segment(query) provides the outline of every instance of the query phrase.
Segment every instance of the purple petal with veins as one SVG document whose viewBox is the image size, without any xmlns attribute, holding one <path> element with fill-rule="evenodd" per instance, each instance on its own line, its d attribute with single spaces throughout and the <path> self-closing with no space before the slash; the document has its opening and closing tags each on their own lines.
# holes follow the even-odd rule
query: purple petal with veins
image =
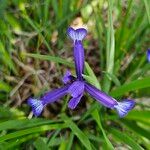
<svg viewBox="0 0 150 150">
<path fill-rule="evenodd" d="M 62 87 L 51 91 L 46 93 L 41 99 L 42 100 L 44 105 L 51 103 L 52 103 L 58 100 L 62 97 L 67 94 L 68 89 L 70 86 L 70 84 L 68 84 Z"/>
<path fill-rule="evenodd" d="M 74 97 L 69 101 L 68 106 L 70 109 L 75 109 L 78 104 L 80 101 L 83 95 L 82 93 L 80 96 L 79 94 L 79 96 L 74 98 Z"/>
<path fill-rule="evenodd" d="M 105 93 L 101 91 L 92 85 L 88 83 L 85 83 L 85 91 L 87 92 L 94 98 L 103 105 L 109 108 L 114 108 L 114 105 L 117 105 L 117 101 L 113 98 L 109 96 Z"/>
<path fill-rule="evenodd" d="M 75 42 L 77 39 L 77 41 L 81 41 L 85 38 L 87 34 L 87 30 L 83 28 L 80 28 L 76 29 L 76 30 L 71 27 L 69 27 L 67 31 L 68 36 Z"/>
<path fill-rule="evenodd" d="M 89 84 L 90 83 L 85 83 L 85 90 L 94 98 L 103 105 L 107 107 L 112 109 L 116 109 L 118 113 L 121 118 L 127 115 L 128 112 L 134 108 L 135 104 L 136 103 L 132 100 L 123 100 L 122 102 L 118 102 L 113 98 L 109 96 L 105 93 L 99 90 L 95 87 L 94 86 Z"/>
<path fill-rule="evenodd" d="M 120 117 L 120 118 L 125 117 L 128 113 L 128 112 L 134 108 L 135 104 L 136 103 L 132 100 L 130 100 L 126 99 L 126 100 L 121 101 L 123 102 L 118 102 L 117 105 L 114 106 L 114 107 L 117 111 Z"/>
<path fill-rule="evenodd" d="M 52 103 L 58 100 L 62 97 L 67 94 L 69 86 L 71 85 L 69 84 L 67 85 L 65 85 L 65 86 L 54 90 L 46 93 L 40 100 L 35 99 L 31 98 L 28 99 L 28 103 L 32 108 L 32 110 L 35 116 L 39 116 L 43 110 L 44 106 L 50 103 Z"/>
<path fill-rule="evenodd" d="M 34 98 L 29 98 L 28 101 L 28 106 L 29 104 L 32 108 L 32 111 L 35 116 L 38 116 L 42 113 L 44 106 L 41 100 L 33 99 Z"/>
<path fill-rule="evenodd" d="M 74 50 L 74 58 L 76 71 L 77 77 L 79 80 L 82 80 L 82 75 L 84 71 L 84 49 L 82 44 L 81 41 L 75 41 Z"/>
<path fill-rule="evenodd" d="M 72 97 L 76 98 L 77 97 L 82 94 L 83 94 L 84 90 L 84 82 L 78 81 L 73 82 L 72 84 L 68 89 L 68 93 L 70 93 Z"/>
<path fill-rule="evenodd" d="M 62 79 L 63 83 L 66 84 L 70 82 L 71 80 L 71 73 L 68 69 Z"/>
</svg>

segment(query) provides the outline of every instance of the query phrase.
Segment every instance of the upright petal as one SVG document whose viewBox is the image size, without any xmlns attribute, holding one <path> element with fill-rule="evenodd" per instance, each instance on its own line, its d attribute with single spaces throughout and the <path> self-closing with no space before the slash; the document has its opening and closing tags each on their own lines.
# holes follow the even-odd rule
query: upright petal
<svg viewBox="0 0 150 150">
<path fill-rule="evenodd" d="M 84 83 L 80 81 L 76 81 L 72 83 L 72 84 L 68 89 L 68 93 L 70 93 L 72 97 L 76 98 L 82 94 L 83 94 L 84 90 Z"/>
<path fill-rule="evenodd" d="M 69 27 L 67 31 L 68 36 L 75 42 L 76 40 L 81 41 L 84 39 L 87 34 L 87 30 L 83 28 L 80 28 L 76 29 L 76 30 L 71 27 Z"/>
<path fill-rule="evenodd" d="M 71 81 L 70 76 L 71 78 L 71 73 L 68 69 L 62 79 L 63 83 L 66 84 L 70 82 Z"/>
<path fill-rule="evenodd" d="M 68 106 L 70 109 L 75 109 L 78 104 L 80 101 L 83 95 L 82 93 L 80 96 L 79 94 L 79 96 L 74 98 L 74 97 L 69 101 Z"/>
<path fill-rule="evenodd" d="M 121 118 L 127 115 L 129 111 L 133 109 L 135 105 L 135 102 L 133 100 L 129 100 L 127 99 L 125 100 L 121 101 L 123 102 L 118 102 L 117 105 L 114 106 L 114 107 L 117 111 L 119 115 Z"/>
<path fill-rule="evenodd" d="M 85 83 L 85 90 L 94 98 L 103 105 L 109 108 L 114 108 L 115 105 L 117 105 L 117 101 L 111 97 L 109 96 L 105 93 L 101 91 L 92 85 L 88 83 Z"/>
<path fill-rule="evenodd" d="M 150 64 L 150 49 L 148 49 L 147 52 L 147 59 Z"/>
<path fill-rule="evenodd" d="M 62 97 L 67 94 L 68 90 L 68 89 L 70 86 L 70 84 L 68 84 L 60 88 L 54 90 L 46 93 L 41 99 L 42 100 L 44 105 L 51 103 L 52 103 L 58 100 Z"/>
<path fill-rule="evenodd" d="M 78 79 L 82 80 L 82 76 L 84 69 L 84 49 L 82 44 L 81 41 L 75 41 L 74 50 L 74 58 L 75 64 L 76 72 Z"/>
</svg>

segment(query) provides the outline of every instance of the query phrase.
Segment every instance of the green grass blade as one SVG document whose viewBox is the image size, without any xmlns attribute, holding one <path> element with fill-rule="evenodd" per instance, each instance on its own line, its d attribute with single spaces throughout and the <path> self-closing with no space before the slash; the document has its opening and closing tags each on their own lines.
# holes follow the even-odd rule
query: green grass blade
<svg viewBox="0 0 150 150">
<path fill-rule="evenodd" d="M 59 146 L 63 141 L 64 143 L 65 138 L 64 140 L 64 137 L 59 138 L 55 137 L 57 138 L 53 138 L 49 144 L 48 142 L 48 146 L 50 147 Z"/>
<path fill-rule="evenodd" d="M 66 150 L 71 150 L 73 146 L 73 144 L 74 134 L 71 132 L 68 142 L 68 144 L 66 148 Z"/>
<path fill-rule="evenodd" d="M 148 110 L 132 110 L 126 117 L 126 119 L 138 121 L 145 122 L 145 123 L 150 125 L 150 111 Z"/>
<path fill-rule="evenodd" d="M 150 4 L 148 0 L 143 0 L 145 5 L 147 15 L 149 23 L 150 25 L 150 7 L 149 9 L 150 5 Z"/>
<path fill-rule="evenodd" d="M 107 78 L 108 78 L 114 82 L 116 86 L 121 86 L 121 84 L 117 77 L 113 74 L 107 73 L 109 72 L 103 72 L 106 74 Z"/>
<path fill-rule="evenodd" d="M 48 19 L 49 13 L 49 9 L 51 2 L 50 4 L 51 0 L 45 0 L 44 11 L 44 21 L 46 22 Z"/>
<path fill-rule="evenodd" d="M 116 97 L 121 96 L 128 92 L 133 91 L 144 88 L 150 87 L 150 77 L 145 77 L 145 78 L 133 81 L 127 84 L 122 85 L 122 86 L 117 88 L 114 90 L 110 92 L 111 96 L 112 96 Z"/>
<path fill-rule="evenodd" d="M 102 126 L 100 116 L 97 109 L 96 109 L 92 112 L 92 116 L 96 122 L 103 134 L 105 140 L 107 144 L 108 149 L 113 150 L 114 150 L 114 148 L 110 141 L 107 137 L 105 132 Z"/>
<path fill-rule="evenodd" d="M 50 138 L 47 142 L 49 146 L 52 146 L 53 144 L 53 142 L 56 138 L 60 132 L 62 130 L 59 129 L 55 131 L 55 132 Z"/>
<path fill-rule="evenodd" d="M 50 130 L 59 129 L 61 129 L 66 128 L 66 124 L 59 124 L 61 123 L 57 124 L 45 125 L 42 126 L 31 128 L 18 131 L 7 134 L 0 137 L 0 142 L 1 142 L 12 139 L 21 137 L 29 134 L 38 133 Z"/>
<path fill-rule="evenodd" d="M 61 116 L 64 121 L 66 124 L 78 138 L 84 146 L 86 149 L 91 150 L 92 150 L 90 141 L 89 140 L 87 136 L 78 128 L 74 122 L 72 122 L 72 120 L 65 115 L 64 114 Z"/>
<path fill-rule="evenodd" d="M 10 92 L 12 89 L 12 87 L 6 83 L 2 81 L 0 81 L 0 91 Z"/>
<path fill-rule="evenodd" d="M 110 73 L 108 74 L 113 74 L 114 65 L 115 49 L 115 42 L 114 31 L 113 27 L 112 12 L 113 5 L 112 0 L 108 0 L 109 7 L 108 8 L 108 22 L 109 26 L 108 28 L 107 43 L 106 58 L 106 64 L 107 64 L 106 68 L 106 72 Z M 104 89 L 103 90 L 108 93 L 111 85 L 111 81 L 107 76 L 106 74 L 104 77 L 104 87 L 103 87 Z"/>
<path fill-rule="evenodd" d="M 111 128 L 110 131 L 111 132 L 113 136 L 117 138 L 117 140 L 122 141 L 122 142 L 127 144 L 128 145 L 133 149 L 138 150 L 144 150 L 141 146 L 136 143 L 138 142 L 133 141 L 135 140 L 131 138 L 128 134 L 121 132 L 120 131 L 113 128 Z"/>
<path fill-rule="evenodd" d="M 63 140 L 60 144 L 58 150 L 66 150 L 67 145 L 67 141 L 65 140 Z"/>
<path fill-rule="evenodd" d="M 40 126 L 41 125 L 54 123 L 55 121 L 43 119 L 37 118 L 35 118 L 30 120 L 28 119 L 20 119 L 10 120 L 3 122 L 0 123 L 0 131 L 4 130 L 13 129 L 19 129 L 28 128 L 36 126 Z"/>
<path fill-rule="evenodd" d="M 5 146 L 6 149 L 12 149 L 16 146 L 26 142 L 34 138 L 40 137 L 39 136 L 39 135 L 37 132 L 36 134 L 32 134 L 24 137 L 22 139 L 22 137 L 16 140 L 16 139 L 10 141 L 12 142 L 8 142 L 10 143 Z"/>
<path fill-rule="evenodd" d="M 93 111 L 97 108 L 97 102 L 94 102 L 91 106 L 81 117 L 78 123 L 79 124 L 89 116 L 90 116 Z"/>
<path fill-rule="evenodd" d="M 68 61 L 66 61 L 66 60 L 59 57 L 52 56 L 46 55 L 35 54 L 29 53 L 23 53 L 23 55 L 27 57 L 31 57 L 42 60 L 46 60 L 54 62 L 61 64 L 63 64 L 69 67 L 73 68 L 74 66 L 74 64 Z"/>
<path fill-rule="evenodd" d="M 117 40 L 116 49 L 117 56 L 121 54 L 119 53 L 122 53 L 121 49 L 123 44 L 124 44 L 124 37 L 126 36 L 125 32 L 126 34 L 126 27 L 129 25 L 127 24 L 130 16 L 131 8 L 132 10 L 133 0 L 129 0 L 127 3 L 128 7 L 127 6 L 126 14 L 124 18 L 121 23 L 122 25 L 121 24 L 121 29 L 119 33 L 118 38 L 115 40 Z M 122 18 L 122 15 L 121 16 Z"/>
<path fill-rule="evenodd" d="M 40 136 L 34 143 L 34 145 L 36 149 L 37 150 L 49 150 L 49 147 L 48 146 Z"/>
<path fill-rule="evenodd" d="M 98 80 L 93 71 L 87 62 L 85 62 L 86 73 L 89 75 L 83 75 L 84 78 L 90 83 L 95 86 L 99 89 L 101 89 L 101 86 Z"/>
<path fill-rule="evenodd" d="M 150 136 L 148 135 L 150 135 L 150 131 L 147 130 L 143 128 L 138 125 L 136 125 L 138 124 L 134 121 L 123 120 L 122 123 L 130 129 L 139 135 L 140 135 L 140 138 L 142 136 L 148 139 L 149 140 L 150 140 Z"/>
<path fill-rule="evenodd" d="M 31 17 L 27 16 L 26 12 L 24 16 L 25 19 L 37 33 L 41 36 L 44 43 L 48 49 L 48 50 L 52 52 L 51 47 L 50 47 L 48 42 L 47 42 L 45 38 L 41 32 L 41 31 L 35 24 L 32 19 L 29 18 Z"/>
<path fill-rule="evenodd" d="M 17 74 L 17 71 L 13 62 L 10 54 L 6 51 L 5 47 L 1 41 L 0 42 L 0 57 L 3 63 L 3 65 L 9 66 L 8 67 L 12 70 L 13 70 L 14 73 Z"/>
</svg>

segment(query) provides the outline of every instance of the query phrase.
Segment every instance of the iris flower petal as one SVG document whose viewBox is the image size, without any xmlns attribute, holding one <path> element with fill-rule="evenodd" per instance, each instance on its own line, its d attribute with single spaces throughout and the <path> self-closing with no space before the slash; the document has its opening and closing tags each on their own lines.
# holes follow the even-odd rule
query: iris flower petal
<svg viewBox="0 0 150 150">
<path fill-rule="evenodd" d="M 68 88 L 70 85 L 71 84 L 69 84 L 65 85 L 65 86 L 54 90 L 46 93 L 40 100 L 29 98 L 28 101 L 28 106 L 29 104 L 32 108 L 32 110 L 35 116 L 38 116 L 42 113 L 44 106 L 50 103 L 52 103 L 58 100 L 62 97 L 67 94 Z"/>
<path fill-rule="evenodd" d="M 109 108 L 114 108 L 114 105 L 117 105 L 117 101 L 113 98 L 109 96 L 105 93 L 101 91 L 92 85 L 88 83 L 85 83 L 85 91 L 87 92 L 94 98 L 103 105 Z"/>
<path fill-rule="evenodd" d="M 76 30 L 71 27 L 69 27 L 67 31 L 68 36 L 75 42 L 76 40 L 81 41 L 84 39 L 87 34 L 87 30 L 83 28 L 76 29 Z"/>
<path fill-rule="evenodd" d="M 134 108 L 135 104 L 136 103 L 132 100 L 130 100 L 126 99 L 126 100 L 121 101 L 123 102 L 118 102 L 118 104 L 113 107 L 117 110 L 117 111 L 119 115 L 121 118 L 127 115 L 128 112 Z"/>
<path fill-rule="evenodd" d="M 83 94 L 84 90 L 84 83 L 80 81 L 76 81 L 72 83 L 72 84 L 68 89 L 68 93 L 70 93 L 72 97 L 76 98 L 80 95 Z"/>
<path fill-rule="evenodd" d="M 66 84 L 70 82 L 71 80 L 70 76 L 71 78 L 71 73 L 68 69 L 62 79 L 63 83 Z"/>
<path fill-rule="evenodd" d="M 32 108 L 33 113 L 35 116 L 39 116 L 43 110 L 44 105 L 43 104 L 41 100 L 33 99 L 34 98 L 29 98 L 28 101 L 28 106 L 29 104 Z"/>
<path fill-rule="evenodd" d="M 77 77 L 79 80 L 82 80 L 82 76 L 84 69 L 84 49 L 82 44 L 81 41 L 75 41 L 74 50 L 74 58 L 76 71 Z"/>
<path fill-rule="evenodd" d="M 82 75 L 84 68 L 84 49 L 82 44 L 82 40 L 84 39 L 87 34 L 87 30 L 83 28 L 80 28 L 76 29 L 76 30 L 71 27 L 69 27 L 67 31 L 68 36 L 74 41 L 74 58 L 76 71 L 77 77 L 80 80 L 82 80 Z"/>
<path fill-rule="evenodd" d="M 47 92 L 41 99 L 42 100 L 44 105 L 51 103 L 52 103 L 58 100 L 62 97 L 67 94 L 68 89 L 70 86 L 70 84 L 68 84 L 60 88 Z"/>
<path fill-rule="evenodd" d="M 149 63 L 150 61 L 150 49 L 148 49 L 147 52 L 147 59 Z"/>
<path fill-rule="evenodd" d="M 107 107 L 112 109 L 116 109 L 118 113 L 121 118 L 127 115 L 127 114 L 130 110 L 134 108 L 135 104 L 136 103 L 132 100 L 123 100 L 122 102 L 118 102 L 113 98 L 109 96 L 105 93 L 99 90 L 95 87 L 94 86 L 89 84 L 90 83 L 85 83 L 85 89 L 91 96 L 97 100 L 102 104 Z"/>
<path fill-rule="evenodd" d="M 68 106 L 70 109 L 75 109 L 78 104 L 80 101 L 83 95 L 82 93 L 80 96 L 79 94 L 79 96 L 74 98 L 74 97 L 69 101 Z"/>
</svg>

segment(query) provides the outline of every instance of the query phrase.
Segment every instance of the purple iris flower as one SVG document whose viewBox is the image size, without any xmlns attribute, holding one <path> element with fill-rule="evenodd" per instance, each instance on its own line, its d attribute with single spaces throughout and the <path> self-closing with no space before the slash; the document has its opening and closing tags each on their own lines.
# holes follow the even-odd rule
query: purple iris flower
<svg viewBox="0 0 150 150">
<path fill-rule="evenodd" d="M 135 103 L 133 100 L 124 100 L 121 102 L 117 102 L 116 100 L 105 93 L 101 91 L 94 86 L 88 83 L 84 80 L 82 76 L 84 68 L 84 51 L 82 43 L 83 38 L 86 36 L 87 32 L 86 30 L 82 28 L 75 30 L 73 28 L 69 28 L 68 30 L 68 34 L 70 38 L 74 41 L 74 55 L 76 71 L 77 77 L 72 76 L 70 72 L 68 70 L 66 73 L 62 79 L 62 80 L 65 85 L 62 87 L 54 90 L 47 93 L 39 100 L 31 98 L 29 98 L 28 103 L 32 108 L 32 110 L 35 116 L 39 116 L 41 113 L 43 109 L 47 104 L 52 103 L 56 101 L 68 93 L 72 96 L 72 97 L 68 104 L 68 108 L 75 109 L 78 104 L 83 96 L 84 92 L 88 93 L 100 103 L 106 107 L 113 109 L 116 109 L 120 117 L 123 117 L 134 107 Z"/>
<path fill-rule="evenodd" d="M 147 51 L 147 59 L 149 63 L 150 61 L 150 47 Z"/>
</svg>

